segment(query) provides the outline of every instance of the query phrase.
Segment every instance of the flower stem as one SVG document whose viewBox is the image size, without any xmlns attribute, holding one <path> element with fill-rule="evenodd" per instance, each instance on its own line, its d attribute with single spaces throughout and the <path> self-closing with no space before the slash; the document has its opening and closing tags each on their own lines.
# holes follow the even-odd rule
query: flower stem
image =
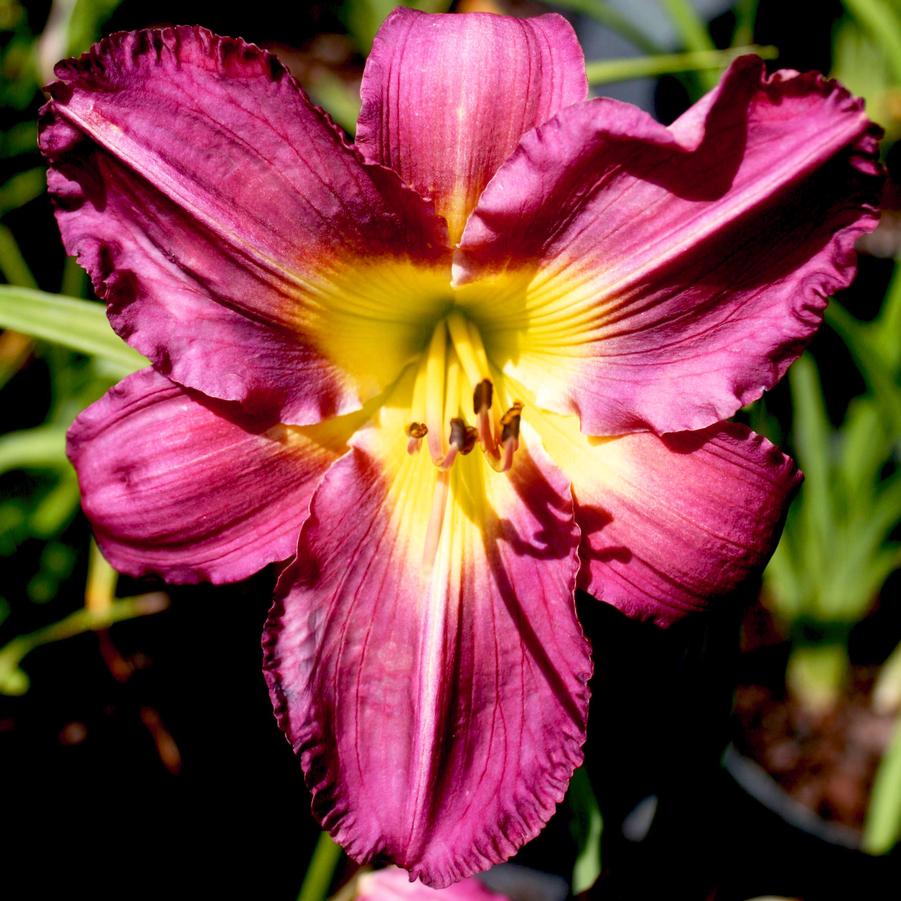
<svg viewBox="0 0 901 901">
<path fill-rule="evenodd" d="M 0 649 L 0 693 L 16 695 L 25 693 L 28 688 L 27 676 L 19 667 L 21 660 L 36 647 L 87 632 L 104 629 L 117 622 L 155 613 L 165 609 L 168 604 L 168 597 L 160 592 L 118 600 L 102 612 L 97 613 L 85 607 L 57 622 L 25 635 L 18 636 Z"/>
<path fill-rule="evenodd" d="M 341 849 L 332 839 L 327 832 L 323 831 L 320 836 L 313 853 L 311 861 L 304 878 L 297 901 L 324 901 L 328 898 L 328 894 L 336 867 L 341 855 Z"/>
</svg>

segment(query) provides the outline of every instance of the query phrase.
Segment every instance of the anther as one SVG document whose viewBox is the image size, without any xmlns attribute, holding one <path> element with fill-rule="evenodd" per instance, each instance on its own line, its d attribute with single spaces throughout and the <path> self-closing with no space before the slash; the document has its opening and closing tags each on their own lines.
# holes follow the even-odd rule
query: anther
<svg viewBox="0 0 901 901">
<path fill-rule="evenodd" d="M 450 419 L 450 431 L 449 444 L 461 454 L 466 455 L 470 453 L 475 446 L 477 435 L 475 428 L 468 426 L 462 418 L 455 418 Z"/>
<path fill-rule="evenodd" d="M 476 386 L 473 393 L 473 411 L 477 416 L 484 410 L 488 410 L 492 406 L 493 396 L 493 385 L 491 381 L 487 379 L 483 379 Z"/>
<path fill-rule="evenodd" d="M 501 436 L 502 453 L 498 469 L 503 472 L 509 471 L 512 466 L 514 455 L 519 446 L 519 439 L 522 403 L 518 401 L 500 417 L 502 429 Z"/>
<path fill-rule="evenodd" d="M 474 412 L 478 418 L 477 436 L 485 451 L 492 454 L 496 453 L 494 437 L 493 438 L 490 410 L 493 400 L 493 383 L 487 379 L 483 379 L 476 386 L 473 393 L 473 404 Z"/>
<path fill-rule="evenodd" d="M 420 450 L 422 440 L 428 432 L 427 426 L 423 423 L 413 421 L 407 426 L 406 431 L 408 438 L 407 452 L 412 455 Z"/>
<path fill-rule="evenodd" d="M 522 403 L 517 401 L 502 415 L 501 420 L 502 431 L 501 438 L 501 443 L 505 444 L 510 438 L 518 443 L 520 427 Z"/>
</svg>

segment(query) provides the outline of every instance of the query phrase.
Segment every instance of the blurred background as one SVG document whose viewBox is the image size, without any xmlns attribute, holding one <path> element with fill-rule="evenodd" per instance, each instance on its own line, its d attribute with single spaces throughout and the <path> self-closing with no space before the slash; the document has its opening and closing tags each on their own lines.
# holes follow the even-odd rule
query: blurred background
<svg viewBox="0 0 901 901">
<path fill-rule="evenodd" d="M 764 894 L 803 898 L 901 898 L 901 469 L 901 150 L 901 4 L 896 0 L 606 0 L 563 0 L 547 4 L 424 0 L 418 8 L 532 15 L 555 8 L 571 19 L 585 48 L 592 91 L 637 103 L 668 123 L 710 87 L 733 56 L 756 51 L 774 67 L 821 70 L 866 98 L 868 113 L 887 130 L 882 152 L 888 169 L 881 227 L 861 243 L 859 277 L 831 304 L 822 331 L 785 381 L 741 417 L 797 458 L 807 475 L 775 555 L 761 580 L 711 617 L 663 632 L 631 622 L 592 598 L 580 597 L 579 611 L 595 650 L 596 669 L 585 767 L 547 830 L 517 857 L 510 897 L 748 899 Z M 395 3 L 385 0 L 285 4 L 259 0 L 250 8 L 184 0 L 0 0 L 0 575 L 0 784 L 4 898 L 42 898 L 73 889 L 98 897 L 215 897 L 248 883 L 253 898 L 314 901 L 345 886 L 355 867 L 319 837 L 298 765 L 275 724 L 260 669 L 259 633 L 269 604 L 274 572 L 235 586 L 178 588 L 116 577 L 94 547 L 64 450 L 65 432 L 75 415 L 140 363 L 112 333 L 82 271 L 63 253 L 36 147 L 36 116 L 54 63 L 113 31 L 161 24 L 194 23 L 271 48 L 337 122 L 353 134 L 362 67 L 376 29 Z"/>
</svg>

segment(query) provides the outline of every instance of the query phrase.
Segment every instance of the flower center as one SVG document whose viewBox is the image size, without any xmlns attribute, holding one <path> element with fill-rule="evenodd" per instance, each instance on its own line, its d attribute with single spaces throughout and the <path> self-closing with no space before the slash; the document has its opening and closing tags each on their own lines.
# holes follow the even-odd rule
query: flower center
<svg viewBox="0 0 901 901">
<path fill-rule="evenodd" d="M 478 329 L 458 311 L 452 311 L 437 323 L 418 371 L 413 394 L 412 420 L 407 427 L 408 453 L 417 453 L 426 438 L 433 462 L 441 470 L 449 469 L 458 455 L 468 455 L 478 444 L 494 469 L 501 472 L 509 470 L 519 443 L 519 432 L 522 404 L 517 400 L 499 417 L 494 402 L 494 384 L 491 378 L 491 368 Z M 469 424 L 468 415 L 473 415 L 474 426 Z"/>
</svg>

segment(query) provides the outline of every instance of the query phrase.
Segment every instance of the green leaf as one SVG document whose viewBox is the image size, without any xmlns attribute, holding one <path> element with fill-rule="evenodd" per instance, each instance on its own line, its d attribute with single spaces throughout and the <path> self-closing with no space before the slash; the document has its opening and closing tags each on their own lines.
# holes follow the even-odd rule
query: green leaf
<svg viewBox="0 0 901 901">
<path fill-rule="evenodd" d="M 880 480 L 880 472 L 891 456 L 893 442 L 884 418 L 871 395 L 852 399 L 840 431 L 840 452 L 838 460 L 838 473 L 842 480 L 844 496 L 856 510 L 869 507 Z"/>
<path fill-rule="evenodd" d="M 850 666 L 847 649 L 843 643 L 821 642 L 813 645 L 796 644 L 791 651 L 786 670 L 786 683 L 790 691 L 806 710 L 816 713 L 824 713 L 834 708 L 844 690 L 848 677 Z"/>
<path fill-rule="evenodd" d="M 748 46 L 723 50 L 709 50 L 587 62 L 586 67 L 587 77 L 590 84 L 597 85 L 668 74 L 714 70 L 720 71 L 726 68 L 733 59 L 748 53 L 755 53 L 766 59 L 773 59 L 779 54 L 775 47 Z"/>
<path fill-rule="evenodd" d="M 794 551 L 798 543 L 796 538 L 798 515 L 797 500 L 795 506 L 790 510 L 786 525 L 775 551 L 764 572 L 763 577 L 767 593 L 777 615 L 783 621 L 790 622 L 804 614 L 805 599 L 811 598 L 815 591 L 815 585 L 811 577 L 811 569 L 804 565 L 802 556 Z"/>
<path fill-rule="evenodd" d="M 18 173 L 13 176 L 0 186 L 0 215 L 22 206 L 40 196 L 44 191 L 46 183 L 46 176 L 43 168 L 35 168 Z"/>
<path fill-rule="evenodd" d="M 901 366 L 901 310 L 901 265 L 896 264 L 879 316 L 870 326 L 872 337 L 884 359 L 897 380 Z"/>
<path fill-rule="evenodd" d="M 334 841 L 328 833 L 323 831 L 320 835 L 311 860 L 306 872 L 298 897 L 298 901 L 326 901 L 329 897 L 329 890 L 334 877 L 335 870 L 341 858 L 341 848 Z"/>
<path fill-rule="evenodd" d="M 826 310 L 825 320 L 842 339 L 848 347 L 865 381 L 880 405 L 884 416 L 895 435 L 901 435 L 901 387 L 897 380 L 897 374 L 883 352 L 881 338 L 878 343 L 872 339 L 865 326 L 833 299 Z"/>
<path fill-rule="evenodd" d="M 17 156 L 24 153 L 35 152 L 37 148 L 37 127 L 34 121 L 26 121 L 14 125 L 4 132 L 0 132 L 0 158 Z"/>
<path fill-rule="evenodd" d="M 892 68 L 893 77 L 896 84 L 901 84 L 901 15 L 896 4 L 890 5 L 882 0 L 845 0 L 845 7 L 861 24 L 868 32 L 872 40 L 884 50 L 887 60 Z"/>
<path fill-rule="evenodd" d="M 872 706 L 877 713 L 886 714 L 896 711 L 901 711 L 901 643 L 899 643 L 880 668 L 872 693 Z"/>
<path fill-rule="evenodd" d="M 336 123 L 353 136 L 359 115 L 361 103 L 359 93 L 353 90 L 338 76 L 326 70 L 317 74 L 315 78 L 305 85 L 314 102 L 326 110 Z"/>
<path fill-rule="evenodd" d="M 0 222 L 0 273 L 10 284 L 33 289 L 37 289 L 38 285 L 23 256 L 16 240 L 11 230 L 4 224 Z"/>
<path fill-rule="evenodd" d="M 758 0 L 737 0 L 734 7 L 735 15 L 735 25 L 732 38 L 732 47 L 753 43 L 759 3 Z"/>
<path fill-rule="evenodd" d="M 14 330 L 42 340 L 51 342 L 88 355 L 100 357 L 117 367 L 121 377 L 147 365 L 147 361 L 118 338 L 108 324 L 103 306 L 97 303 L 13 286 L 0 285 L 0 327 Z"/>
<path fill-rule="evenodd" d="M 341 10 L 342 18 L 349 33 L 363 54 L 368 54 L 372 45 L 373 38 L 384 20 L 395 8 L 400 5 L 430 13 L 447 12 L 450 6 L 450 0 L 345 0 Z"/>
<path fill-rule="evenodd" d="M 551 0 L 550 5 L 586 15 L 623 37 L 638 49 L 649 54 L 656 54 L 661 52 L 662 48 L 651 39 L 626 16 L 602 0 Z"/>
<path fill-rule="evenodd" d="M 573 826 L 579 850 L 573 870 L 573 894 L 577 895 L 591 888 L 597 880 L 601 871 L 601 852 L 602 818 L 594 792 L 583 766 L 574 772 L 567 797 L 574 814 Z"/>
<path fill-rule="evenodd" d="M 829 563 L 827 549 L 835 529 L 835 514 L 829 458 L 829 448 L 832 435 L 831 426 L 826 413 L 818 371 L 812 358 L 805 354 L 788 371 L 794 412 L 793 442 L 799 464 L 806 475 L 799 493 L 799 516 L 800 538 L 813 570 L 812 575 L 822 574 Z"/>
<path fill-rule="evenodd" d="M 901 718 L 896 725 L 891 742 L 877 770 L 872 790 L 863 832 L 862 847 L 871 854 L 882 854 L 888 852 L 901 837 Z"/>
<path fill-rule="evenodd" d="M 687 50 L 697 52 L 712 51 L 716 49 L 704 22 L 700 19 L 690 0 L 662 0 L 662 4 L 668 12 L 670 18 L 681 36 L 684 45 Z M 709 73 L 704 73 L 699 76 L 699 82 L 705 91 L 714 88 L 717 78 Z"/>
<path fill-rule="evenodd" d="M 66 429 L 58 426 L 46 424 L 35 428 L 8 433 L 0 436 L 0 473 L 15 469 L 62 469 L 68 466 L 65 453 L 66 437 Z"/>
</svg>

